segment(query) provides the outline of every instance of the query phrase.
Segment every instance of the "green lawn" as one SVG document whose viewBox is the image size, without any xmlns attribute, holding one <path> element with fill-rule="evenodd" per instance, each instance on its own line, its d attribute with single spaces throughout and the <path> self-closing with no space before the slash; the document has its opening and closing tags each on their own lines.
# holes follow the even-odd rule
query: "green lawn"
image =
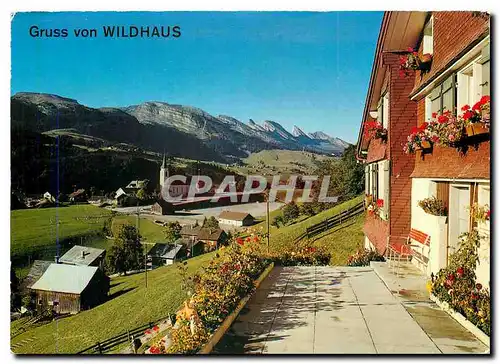
<svg viewBox="0 0 500 364">
<path fill-rule="evenodd" d="M 112 213 L 108 210 L 89 205 L 71 205 L 73 206 L 54 208 L 17 210 L 11 211 L 11 257 L 15 266 L 27 264 L 29 255 L 33 258 L 42 257 L 46 255 L 50 255 L 52 260 L 55 252 L 56 242 L 57 237 L 61 243 L 72 238 L 76 239 L 81 238 L 83 239 L 89 236 L 96 236 L 101 233 L 105 219 Z"/>
<path fill-rule="evenodd" d="M 356 252 L 357 248 L 362 247 L 364 243 L 364 235 L 362 229 L 365 217 L 365 214 L 361 214 L 348 220 L 343 224 L 332 229 L 327 232 L 320 235 L 311 240 L 313 246 L 322 246 L 327 248 L 331 255 L 330 264 L 342 266 L 347 264 L 347 260 L 349 256 Z"/>
<path fill-rule="evenodd" d="M 139 225 L 139 229 L 142 240 L 153 243 L 161 241 L 165 241 L 165 228 L 153 222 L 152 220 L 144 218 L 140 218 Z M 113 224 L 128 224 L 136 226 L 136 216 L 130 215 L 119 215 L 114 218 Z"/>
<path fill-rule="evenodd" d="M 61 319 L 42 326 L 33 329 L 16 337 L 11 341 L 12 345 L 27 339 L 34 339 L 33 341 L 13 350 L 16 353 L 56 353 L 56 343 L 58 348 L 58 353 L 75 353 L 95 343 L 125 332 L 129 328 L 131 329 L 157 320 L 164 317 L 169 313 L 174 313 L 182 303 L 185 298 L 185 294 L 181 289 L 181 281 L 176 264 L 156 269 L 148 273 L 148 288 L 145 287 L 145 277 L 143 272 L 131 276 L 112 278 L 110 295 L 114 296 L 111 300 L 96 307 L 73 316 Z M 210 260 L 214 253 L 210 253 L 188 260 L 188 267 L 191 272 L 199 268 Z"/>
<path fill-rule="evenodd" d="M 349 208 L 357 204 L 363 200 L 362 195 L 340 204 L 334 207 L 309 218 L 301 216 L 296 223 L 283 227 L 278 228 L 276 227 L 270 226 L 270 242 L 271 246 L 282 247 L 291 246 L 295 244 L 295 240 L 303 233 L 306 231 L 306 227 L 316 224 Z M 267 229 L 265 219 L 264 221 L 254 226 L 254 229 L 265 231 Z M 352 237 L 352 244 L 355 250 L 356 243 L 359 243 L 359 237 L 363 235 L 360 229 L 360 233 Z M 273 217 L 278 215 L 282 212 L 277 210 L 270 213 L 271 222 Z M 349 235 L 345 239 L 350 240 Z"/>
<path fill-rule="evenodd" d="M 109 249 L 113 243 L 113 239 L 107 239 L 103 236 L 102 231 L 106 218 L 112 214 L 109 210 L 85 204 L 56 208 L 15 210 L 11 212 L 11 259 L 19 278 L 24 277 L 29 272 L 30 264 L 34 259 L 52 260 L 56 254 L 56 238 L 58 235 L 61 245 L 61 255 L 70 247 L 69 242 L 104 249 Z M 164 240 L 164 228 L 145 218 L 140 219 L 140 233 L 145 241 L 154 242 Z M 117 224 L 129 223 L 135 226 L 136 222 L 135 216 L 117 215 L 114 219 Z M 59 221 L 59 231 L 56 233 L 56 221 Z"/>
</svg>

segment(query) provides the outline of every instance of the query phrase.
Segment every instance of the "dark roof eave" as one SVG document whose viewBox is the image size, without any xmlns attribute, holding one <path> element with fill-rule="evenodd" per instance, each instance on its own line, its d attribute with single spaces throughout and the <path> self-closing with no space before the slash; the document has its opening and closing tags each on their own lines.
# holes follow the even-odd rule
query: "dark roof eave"
<svg viewBox="0 0 500 364">
<path fill-rule="evenodd" d="M 360 157 L 361 138 L 364 125 L 367 115 L 368 115 L 369 103 L 372 93 L 373 88 L 372 88 L 375 78 L 377 71 L 377 67 L 380 55 L 379 50 L 382 44 L 383 39 L 385 35 L 385 30 L 389 22 L 390 12 L 386 11 L 384 14 L 380 28 L 379 35 L 376 48 L 375 53 L 374 61 L 372 66 L 372 70 L 368 87 L 366 100 L 360 127 L 358 134 L 356 156 L 356 158 Z"/>
</svg>

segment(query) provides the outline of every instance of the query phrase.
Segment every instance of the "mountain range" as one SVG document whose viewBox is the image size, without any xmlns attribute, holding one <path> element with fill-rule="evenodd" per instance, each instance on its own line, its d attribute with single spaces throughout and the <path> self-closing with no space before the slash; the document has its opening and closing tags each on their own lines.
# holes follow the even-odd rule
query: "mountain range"
<svg viewBox="0 0 500 364">
<path fill-rule="evenodd" d="M 268 149 L 305 150 L 325 154 L 340 155 L 349 144 L 341 139 L 330 136 L 323 132 L 306 133 L 295 125 L 291 134 L 278 122 L 267 120 L 259 124 L 250 119 L 247 124 L 228 115 L 214 116 L 198 108 L 155 101 L 147 102 L 141 104 L 116 108 L 90 108 L 73 99 L 50 94 L 21 92 L 11 97 L 11 127 L 29 130 L 41 133 L 57 129 L 72 129 L 81 134 L 101 138 L 112 142 L 133 144 L 139 147 L 159 152 L 167 151 L 170 155 L 207 160 L 227 161 L 246 157 L 250 153 Z"/>
</svg>

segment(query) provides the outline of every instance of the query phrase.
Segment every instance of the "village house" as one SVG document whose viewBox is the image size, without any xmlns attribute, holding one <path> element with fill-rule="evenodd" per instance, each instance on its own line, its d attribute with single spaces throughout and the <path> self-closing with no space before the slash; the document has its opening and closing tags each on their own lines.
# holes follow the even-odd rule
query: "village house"
<svg viewBox="0 0 500 364">
<path fill-rule="evenodd" d="M 48 267 L 55 262 L 52 261 L 34 260 L 32 265 L 26 277 L 22 280 L 21 289 L 23 292 L 30 288 L 37 281 L 38 281 L 48 268 Z"/>
<path fill-rule="evenodd" d="M 87 201 L 87 197 L 85 189 L 79 189 L 75 191 L 68 195 L 69 201 L 72 203 L 82 202 L 86 202 Z"/>
<path fill-rule="evenodd" d="M 94 266 L 99 268 L 104 269 L 106 251 L 103 249 L 75 245 L 62 256 L 58 260 L 59 263 L 74 265 L 87 266 Z"/>
<path fill-rule="evenodd" d="M 231 225 L 239 227 L 252 225 L 255 221 L 254 217 L 248 213 L 243 212 L 229 211 L 222 211 L 219 216 L 218 220 L 220 224 Z"/>
<path fill-rule="evenodd" d="M 157 243 L 151 249 L 148 253 L 148 258 L 151 258 L 152 265 L 155 266 L 170 265 L 186 256 L 186 251 L 187 246 L 183 244 Z"/>
<path fill-rule="evenodd" d="M 224 230 L 220 229 L 221 228 L 216 229 L 204 228 L 200 226 L 183 226 L 180 232 L 181 237 L 186 240 L 190 241 L 193 246 L 200 244 L 200 251 L 205 252 L 212 251 L 225 244 L 227 240 L 227 235 Z"/>
<path fill-rule="evenodd" d="M 109 278 L 97 267 L 69 265 L 52 263 L 46 270 L 37 282 L 30 287 L 36 298 L 36 310 L 40 313 L 49 309 L 58 314 L 62 314 L 69 313 L 74 314 L 86 309 L 91 308 L 103 302 L 107 299 L 109 288 Z"/>
<path fill-rule="evenodd" d="M 151 211 L 153 214 L 162 215 L 172 214 L 174 211 L 173 204 L 168 202 L 162 198 L 161 197 L 151 206 Z"/>
<path fill-rule="evenodd" d="M 147 188 L 149 181 L 147 180 L 133 180 L 123 189 L 128 193 L 136 194 L 139 190 L 143 188 Z"/>
<path fill-rule="evenodd" d="M 406 239 L 411 243 L 412 262 L 427 275 L 435 274 L 442 268 L 447 266 L 449 257 L 458 247 L 458 236 L 477 226 L 489 241 L 489 221 L 478 222 L 471 218 L 470 211 L 474 204 L 490 207 L 490 144 L 489 131 L 479 135 L 468 135 L 457 144 L 442 145 L 433 139 L 419 145 L 416 150 L 412 151 L 411 135 L 426 129 L 430 122 L 448 112 L 451 117 L 458 115 L 490 94 L 489 16 L 478 12 L 396 12 L 385 12 L 378 40 L 360 132 L 358 137 L 357 158 L 365 164 L 366 201 L 369 211 L 364 226 L 365 246 L 383 253 L 393 249 L 397 251 Z M 479 282 L 489 285 L 489 244 L 482 244 L 479 263 L 476 273 Z M 435 216 L 424 212 L 418 202 L 434 196 L 444 204 L 447 216 Z M 406 72 L 404 58 L 410 52 L 420 59 L 418 70 Z M 383 129 L 375 130 L 376 122 L 382 124 Z M 409 154 L 402 148 L 410 143 Z"/>
</svg>

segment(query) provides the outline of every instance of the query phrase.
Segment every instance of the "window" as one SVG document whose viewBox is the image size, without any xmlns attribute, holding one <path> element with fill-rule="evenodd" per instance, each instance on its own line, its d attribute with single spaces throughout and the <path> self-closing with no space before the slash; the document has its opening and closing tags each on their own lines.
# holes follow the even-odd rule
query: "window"
<svg viewBox="0 0 500 364">
<path fill-rule="evenodd" d="M 384 204 L 382 208 L 380 208 L 380 217 L 387 220 L 389 216 L 389 197 L 390 177 L 389 160 L 383 160 L 383 161 L 372 163 L 365 167 L 365 193 L 372 196 L 372 200 L 376 203 L 378 199 L 384 199 Z"/>
<path fill-rule="evenodd" d="M 434 88 L 426 98 L 425 105 L 426 120 L 429 121 L 433 113 L 441 113 L 446 110 L 450 110 L 456 114 L 457 110 L 460 114 L 460 108 L 466 104 L 471 106 L 477 102 L 483 95 L 490 95 L 490 48 L 488 44 L 475 59 L 450 76 L 438 86 Z"/>
<path fill-rule="evenodd" d="M 482 65 L 478 62 L 479 58 L 466 66 L 458 72 L 457 79 L 458 83 L 457 92 L 458 106 L 460 107 L 464 105 L 472 105 L 476 103 L 481 98 L 482 94 L 482 88 L 481 84 L 482 78 Z"/>
<path fill-rule="evenodd" d="M 435 88 L 432 91 L 428 97 L 428 101 L 430 104 L 426 111 L 430 111 L 430 115 L 427 115 L 427 120 L 433 112 L 440 114 L 444 111 L 448 111 L 456 112 L 456 74 L 451 74 L 445 81 Z"/>
<path fill-rule="evenodd" d="M 433 52 L 433 17 L 431 17 L 427 23 L 424 28 L 423 37 L 423 54 L 428 54 L 426 53 L 432 54 Z"/>
<path fill-rule="evenodd" d="M 377 120 L 381 123 L 383 127 L 387 129 L 388 128 L 389 118 L 389 94 L 387 91 L 380 99 L 377 109 Z"/>
</svg>

